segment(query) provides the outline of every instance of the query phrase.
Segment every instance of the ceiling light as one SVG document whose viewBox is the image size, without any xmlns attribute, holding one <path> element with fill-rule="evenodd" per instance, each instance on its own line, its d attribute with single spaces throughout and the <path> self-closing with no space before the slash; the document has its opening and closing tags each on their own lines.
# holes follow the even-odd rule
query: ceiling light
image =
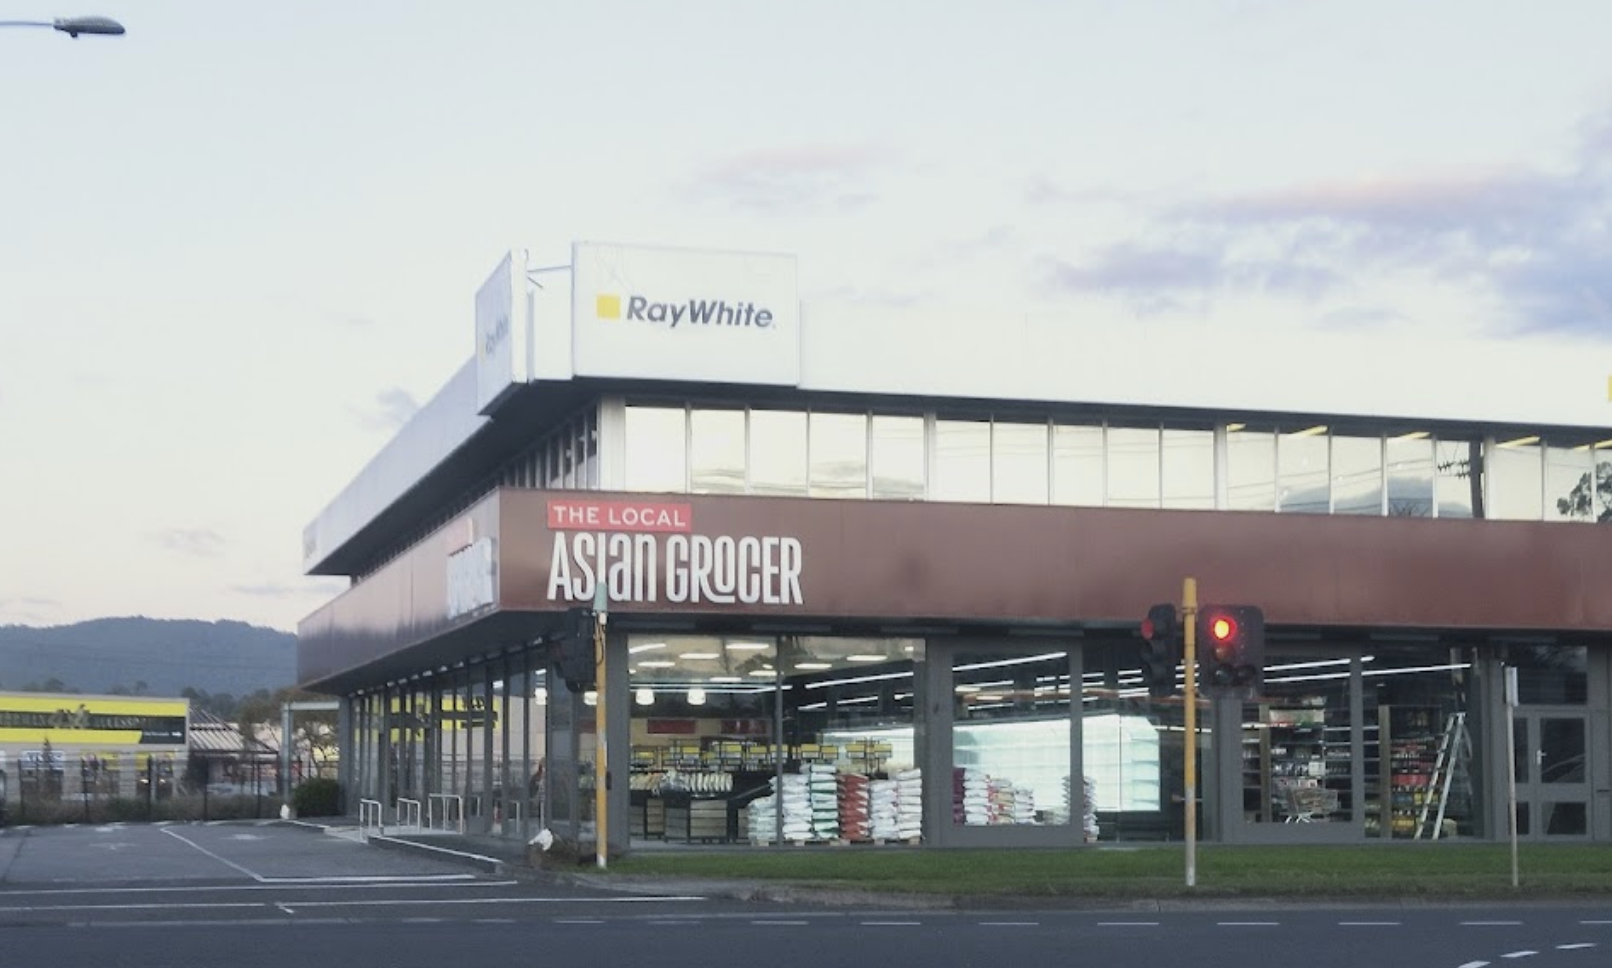
<svg viewBox="0 0 1612 968">
<path fill-rule="evenodd" d="M 1538 435 L 1530 435 L 1517 438 L 1497 444 L 1500 448 L 1505 448 L 1523 446 L 1537 443 L 1540 439 Z"/>
<path fill-rule="evenodd" d="M 1430 433 L 1426 431 L 1414 431 L 1391 437 L 1389 442 L 1411 441 L 1429 438 Z"/>
<path fill-rule="evenodd" d="M 584 694 L 584 701 L 587 706 L 597 706 L 598 694 L 596 690 L 587 690 Z"/>
<path fill-rule="evenodd" d="M 712 660 L 720 658 L 720 653 L 702 652 L 687 652 L 682 654 L 678 657 L 688 660 Z"/>
<path fill-rule="evenodd" d="M 813 671 L 828 669 L 832 668 L 832 663 L 824 662 L 811 661 L 797 663 L 793 666 L 796 670 Z"/>
<path fill-rule="evenodd" d="M 706 700 L 706 694 L 704 688 L 694 687 L 687 690 L 687 700 L 690 705 L 703 705 Z"/>
<path fill-rule="evenodd" d="M 1294 432 L 1289 436 L 1299 437 L 1316 436 L 1326 433 L 1328 429 L 1328 425 L 1316 425 L 1300 431 Z"/>
<path fill-rule="evenodd" d="M 742 681 L 742 678 L 737 676 L 713 676 L 708 680 L 713 683 L 737 683 Z"/>
<path fill-rule="evenodd" d="M 763 669 L 761 670 L 754 670 L 747 674 L 751 677 L 764 678 L 771 678 L 775 676 L 775 671 L 771 669 Z"/>
<path fill-rule="evenodd" d="M 846 657 L 847 661 L 854 662 L 879 662 L 886 661 L 886 656 L 875 654 L 854 654 Z"/>
<path fill-rule="evenodd" d="M 652 689 L 646 688 L 638 688 L 635 693 L 635 704 L 642 706 L 647 706 L 652 705 L 655 699 L 655 695 Z"/>
<path fill-rule="evenodd" d="M 1228 423 L 1226 429 L 1228 433 L 1233 433 L 1241 431 L 1246 428 L 1246 424 L 1242 423 Z"/>
<path fill-rule="evenodd" d="M 648 668 L 665 668 L 674 667 L 676 664 L 674 660 L 644 660 L 639 663 L 639 667 Z"/>
<path fill-rule="evenodd" d="M 628 650 L 630 654 L 635 654 L 646 651 L 659 650 L 667 648 L 666 643 L 662 642 L 647 643 L 630 646 Z"/>
</svg>

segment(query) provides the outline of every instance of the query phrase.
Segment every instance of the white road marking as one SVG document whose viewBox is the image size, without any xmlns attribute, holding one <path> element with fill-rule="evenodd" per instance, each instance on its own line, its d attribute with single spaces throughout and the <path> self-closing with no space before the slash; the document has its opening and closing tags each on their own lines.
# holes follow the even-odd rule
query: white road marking
<svg viewBox="0 0 1612 968">
<path fill-rule="evenodd" d="M 674 918 L 670 919 L 649 919 L 648 923 L 656 925 L 669 926 L 673 925 L 678 926 L 700 926 L 702 922 L 696 918 Z"/>
<path fill-rule="evenodd" d="M 284 902 L 278 902 L 276 905 L 279 909 L 288 915 L 294 915 L 295 913 L 294 909 Z"/>
<path fill-rule="evenodd" d="M 1522 921 L 1463 921 L 1459 922 L 1460 926 L 1520 926 Z"/>
<path fill-rule="evenodd" d="M 979 926 L 1001 926 L 1006 927 L 1029 926 L 1039 926 L 1039 922 L 1019 921 L 986 921 L 984 922 L 979 922 Z"/>
<path fill-rule="evenodd" d="M 1457 968 L 1485 968 L 1489 965 L 1489 961 L 1473 961 L 1465 963 Z"/>
<path fill-rule="evenodd" d="M 1339 922 L 1339 926 L 1352 926 L 1369 927 L 1392 926 L 1401 926 L 1403 922 L 1391 921 L 1345 921 Z"/>
<path fill-rule="evenodd" d="M 1217 926 L 1226 927 L 1273 927 L 1280 926 L 1280 922 L 1268 921 L 1227 921 L 1223 922 L 1217 922 Z"/>
<path fill-rule="evenodd" d="M 922 923 L 918 921 L 863 921 L 859 923 L 863 926 L 918 926 Z"/>
<path fill-rule="evenodd" d="M 801 926 L 809 923 L 804 920 L 758 920 L 760 919 L 749 922 L 753 925 L 762 926 Z"/>
<path fill-rule="evenodd" d="M 1500 955 L 1505 959 L 1515 959 L 1533 956 L 1539 953 L 1533 950 L 1521 950 Z"/>
<path fill-rule="evenodd" d="M 1106 921 L 1097 923 L 1099 927 L 1155 927 L 1159 926 L 1160 922 L 1154 921 Z"/>
<path fill-rule="evenodd" d="M 207 856 L 245 875 L 261 882 L 264 878 L 257 873 L 245 867 L 204 848 L 180 834 L 169 828 L 163 828 L 162 832 L 188 845 Z"/>
<path fill-rule="evenodd" d="M 1600 926 L 1605 925 L 1612 925 L 1612 920 L 1582 920 L 1578 923 L 1582 925 Z"/>
<path fill-rule="evenodd" d="M 557 918 L 552 922 L 558 924 L 601 924 L 605 923 L 603 919 Z"/>
<path fill-rule="evenodd" d="M 1596 943 L 1570 943 L 1568 944 L 1559 944 L 1555 947 L 1559 950 L 1576 950 L 1596 947 Z"/>
</svg>

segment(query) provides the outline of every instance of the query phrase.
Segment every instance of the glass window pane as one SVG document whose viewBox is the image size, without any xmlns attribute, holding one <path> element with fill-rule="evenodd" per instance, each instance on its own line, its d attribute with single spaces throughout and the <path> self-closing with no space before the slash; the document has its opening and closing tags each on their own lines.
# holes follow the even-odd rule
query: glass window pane
<svg viewBox="0 0 1612 968">
<path fill-rule="evenodd" d="M 1580 521 L 1595 521 L 1595 497 L 1594 492 L 1595 470 L 1590 445 L 1587 441 L 1582 444 L 1563 446 L 1553 444 L 1545 449 L 1545 516 L 1547 520 Z"/>
<path fill-rule="evenodd" d="M 934 500 L 989 502 L 991 478 L 990 455 L 990 422 L 983 420 L 937 420 L 935 426 L 934 463 L 932 496 Z"/>
<path fill-rule="evenodd" d="M 1339 436 L 1332 437 L 1332 496 L 1334 513 L 1345 514 L 1382 515 L 1382 468 L 1383 445 L 1380 437 Z"/>
<path fill-rule="evenodd" d="M 1057 424 L 1053 428 L 1053 464 L 1052 503 L 1063 505 L 1101 506 L 1103 502 L 1105 473 L 1104 468 L 1104 430 L 1101 426 Z"/>
<path fill-rule="evenodd" d="M 1389 516 L 1430 517 L 1433 512 L 1433 478 L 1434 458 L 1433 441 L 1426 431 L 1392 435 L 1385 441 L 1388 512 Z"/>
<path fill-rule="evenodd" d="M 867 477 L 867 415 L 858 413 L 854 414 L 814 412 L 809 415 L 809 438 L 810 460 L 809 491 L 812 497 L 844 498 L 865 498 L 868 492 Z"/>
<path fill-rule="evenodd" d="M 1117 507 L 1156 507 L 1160 505 L 1161 481 L 1160 458 L 1160 431 L 1158 427 L 1120 427 L 1110 426 L 1107 438 L 1107 468 L 1106 505 Z"/>
<path fill-rule="evenodd" d="M 1214 433 L 1207 429 L 1165 428 L 1162 433 L 1162 457 L 1163 507 L 1171 508 L 1213 509 L 1215 505 Z"/>
<path fill-rule="evenodd" d="M 1543 513 L 1543 449 L 1537 442 L 1537 437 L 1518 437 L 1496 443 L 1488 454 L 1488 517 L 1505 520 L 1541 520 Z"/>
<path fill-rule="evenodd" d="M 1227 499 L 1229 508 L 1235 510 L 1272 511 L 1276 506 L 1276 459 L 1275 436 L 1272 430 L 1233 424 L 1227 427 Z"/>
<path fill-rule="evenodd" d="M 749 430 L 749 469 L 751 494 L 804 496 L 807 492 L 807 416 L 803 412 L 757 410 L 751 412 Z"/>
<path fill-rule="evenodd" d="M 924 496 L 924 419 L 919 416 L 874 415 L 871 419 L 872 493 L 873 498 L 904 500 L 921 500 Z"/>
<path fill-rule="evenodd" d="M 1048 427 L 1043 422 L 1034 424 L 998 422 L 992 427 L 992 500 L 998 503 L 1046 504 L 1048 500 Z"/>
<path fill-rule="evenodd" d="M 741 410 L 719 410 L 697 409 L 690 413 L 691 493 L 745 493 L 745 429 L 746 413 Z"/>
<path fill-rule="evenodd" d="M 1595 507 L 1597 522 L 1612 522 L 1612 442 L 1599 442 L 1593 451 L 1595 465 L 1596 491 Z"/>
<path fill-rule="evenodd" d="M 687 457 L 685 433 L 685 411 L 681 408 L 628 406 L 625 415 L 625 488 L 630 491 L 665 492 L 685 492 L 687 485 Z M 558 448 L 550 447 L 551 486 L 559 481 Z"/>
<path fill-rule="evenodd" d="M 1476 441 L 1438 439 L 1435 446 L 1435 491 L 1437 516 L 1441 518 L 1483 518 L 1482 501 L 1482 470 L 1481 446 Z"/>
<path fill-rule="evenodd" d="M 1279 494 L 1278 510 L 1291 513 L 1330 513 L 1328 439 L 1325 426 L 1313 426 L 1279 434 L 1277 447 Z"/>
<path fill-rule="evenodd" d="M 954 823 L 963 826 L 1023 824 L 1069 824 L 1071 736 L 1069 658 L 1062 650 L 1020 650 L 959 653 L 953 668 L 954 715 L 951 794 Z"/>
</svg>

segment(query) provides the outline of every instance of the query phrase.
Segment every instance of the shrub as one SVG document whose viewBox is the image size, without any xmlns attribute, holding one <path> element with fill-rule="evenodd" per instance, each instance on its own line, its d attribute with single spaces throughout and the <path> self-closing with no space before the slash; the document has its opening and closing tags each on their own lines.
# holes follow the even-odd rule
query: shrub
<svg viewBox="0 0 1612 968">
<path fill-rule="evenodd" d="M 341 793 L 339 781 L 328 778 L 311 778 L 298 785 L 293 793 L 293 804 L 298 817 L 338 816 L 341 811 L 340 801 Z"/>
</svg>

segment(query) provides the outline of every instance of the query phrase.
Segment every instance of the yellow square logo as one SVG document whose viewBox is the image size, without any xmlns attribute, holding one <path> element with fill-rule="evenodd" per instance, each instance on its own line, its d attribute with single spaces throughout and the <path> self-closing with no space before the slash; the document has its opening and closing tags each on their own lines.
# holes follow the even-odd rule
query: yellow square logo
<svg viewBox="0 0 1612 968">
<path fill-rule="evenodd" d="M 621 319 L 621 303 L 620 296 L 615 294 L 597 294 L 596 299 L 596 316 L 601 319 Z"/>
</svg>

